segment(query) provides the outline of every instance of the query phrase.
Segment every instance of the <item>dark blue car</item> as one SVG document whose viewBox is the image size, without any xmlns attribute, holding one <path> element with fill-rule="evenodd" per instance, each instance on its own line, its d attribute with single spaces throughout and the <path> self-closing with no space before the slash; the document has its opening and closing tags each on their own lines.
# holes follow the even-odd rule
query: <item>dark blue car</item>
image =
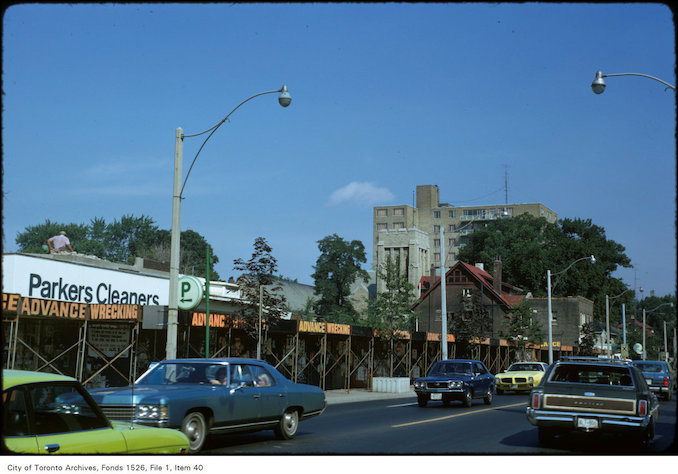
<svg viewBox="0 0 678 474">
<path fill-rule="evenodd" d="M 481 361 L 466 359 L 449 359 L 439 361 L 432 367 L 427 377 L 419 378 L 414 381 L 414 388 L 420 407 L 425 407 L 429 401 L 441 401 L 446 405 L 455 400 L 461 401 L 466 407 L 470 407 L 474 399 L 483 399 L 485 404 L 491 404 L 495 385 L 495 378 Z"/>
<path fill-rule="evenodd" d="M 186 359 L 168 360 L 155 364 L 131 386 L 89 390 L 91 395 L 110 419 L 128 421 L 151 426 L 179 429 L 189 438 L 191 452 L 200 451 L 209 433 L 224 433 L 273 429 L 280 439 L 289 439 L 295 436 L 300 421 L 322 413 L 326 406 L 325 394 L 319 387 L 291 382 L 271 365 L 259 360 L 242 358 L 224 359 Z"/>
<path fill-rule="evenodd" d="M 670 401 L 674 390 L 674 382 L 667 363 L 662 361 L 657 361 L 637 360 L 632 362 L 634 366 L 641 370 L 647 384 L 651 391 L 662 395 L 665 400 Z"/>
</svg>

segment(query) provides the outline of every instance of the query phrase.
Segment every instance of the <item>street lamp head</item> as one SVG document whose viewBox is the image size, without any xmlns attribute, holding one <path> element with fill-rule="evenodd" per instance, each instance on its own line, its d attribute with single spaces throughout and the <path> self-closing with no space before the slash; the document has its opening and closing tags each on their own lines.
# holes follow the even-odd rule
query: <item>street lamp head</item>
<svg viewBox="0 0 678 474">
<path fill-rule="evenodd" d="M 591 264 L 595 264 L 596 262 L 596 260 L 593 254 L 592 256 L 591 254 L 590 259 Z"/>
<path fill-rule="evenodd" d="M 280 89 L 279 104 L 283 107 L 288 107 L 290 104 L 292 99 L 289 93 L 286 85 L 283 85 L 281 91 Z"/>
<path fill-rule="evenodd" d="M 595 94 L 599 94 L 603 93 L 606 87 L 606 85 L 603 79 L 603 75 L 601 71 L 597 71 L 596 74 L 595 78 L 591 85 L 592 90 Z"/>
</svg>

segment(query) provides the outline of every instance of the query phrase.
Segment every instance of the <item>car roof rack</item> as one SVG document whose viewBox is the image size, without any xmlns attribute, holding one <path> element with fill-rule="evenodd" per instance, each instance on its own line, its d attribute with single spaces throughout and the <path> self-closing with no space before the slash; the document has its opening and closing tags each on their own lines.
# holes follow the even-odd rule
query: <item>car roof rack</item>
<svg viewBox="0 0 678 474">
<path fill-rule="evenodd" d="M 588 362 L 599 363 L 622 364 L 630 364 L 632 361 L 629 359 L 619 359 L 607 357 L 585 356 L 564 356 L 558 361 L 577 362 Z"/>
</svg>

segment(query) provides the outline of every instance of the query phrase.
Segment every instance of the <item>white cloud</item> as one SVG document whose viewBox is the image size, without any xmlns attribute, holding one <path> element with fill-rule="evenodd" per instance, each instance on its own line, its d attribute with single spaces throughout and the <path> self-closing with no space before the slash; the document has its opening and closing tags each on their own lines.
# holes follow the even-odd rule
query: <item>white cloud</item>
<svg viewBox="0 0 678 474">
<path fill-rule="evenodd" d="M 393 200 L 395 196 L 388 189 L 377 187 L 374 183 L 364 182 L 355 182 L 355 181 L 333 192 L 328 203 L 330 205 L 338 205 L 347 202 L 365 206 L 369 206 Z"/>
</svg>

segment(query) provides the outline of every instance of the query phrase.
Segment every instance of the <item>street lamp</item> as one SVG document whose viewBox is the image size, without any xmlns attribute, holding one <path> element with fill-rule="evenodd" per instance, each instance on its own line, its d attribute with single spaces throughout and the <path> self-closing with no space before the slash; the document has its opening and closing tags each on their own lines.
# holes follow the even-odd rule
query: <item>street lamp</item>
<svg viewBox="0 0 678 474">
<path fill-rule="evenodd" d="M 621 293 L 613 297 L 609 297 L 606 293 L 606 328 L 607 350 L 608 356 L 611 357 L 611 348 L 610 327 L 609 323 L 610 301 L 614 300 L 620 297 L 633 289 L 629 288 Z M 624 345 L 626 343 L 624 335 Z M 625 335 L 625 325 L 624 327 L 624 333 Z"/>
<path fill-rule="evenodd" d="M 602 94 L 607 86 L 602 78 L 608 77 L 621 76 L 639 76 L 649 78 L 659 82 L 665 85 L 669 88 L 675 91 L 675 86 L 655 77 L 649 75 L 636 73 L 627 73 L 607 74 L 603 74 L 602 71 L 597 71 L 594 80 L 591 85 L 592 90 L 596 94 Z"/>
<path fill-rule="evenodd" d="M 547 269 L 547 285 L 548 307 L 548 356 L 549 364 L 553 364 L 552 330 L 552 298 L 551 294 L 552 290 L 551 283 L 551 271 Z M 584 260 L 589 260 L 593 265 L 596 261 L 595 257 L 592 254 L 591 256 L 579 258 L 573 262 L 565 269 L 557 273 L 553 274 L 554 277 L 564 273 L 577 263 Z M 557 284 L 557 280 L 554 285 Z"/>
<path fill-rule="evenodd" d="M 193 166 L 203 147 L 216 130 L 243 104 L 256 97 L 267 94 L 279 93 L 278 103 L 283 107 L 289 106 L 291 102 L 291 97 L 285 84 L 281 89 L 258 93 L 246 99 L 236 106 L 227 116 L 214 126 L 200 133 L 185 136 L 182 128 L 177 128 L 175 135 L 175 151 L 173 197 L 171 236 L 170 272 L 166 352 L 166 359 L 176 359 L 177 343 L 178 308 L 178 271 L 180 250 L 180 224 L 181 202 L 183 191 Z M 183 152 L 183 138 L 199 136 L 209 132 L 209 134 L 202 144 L 195 156 L 184 181 L 181 186 Z M 209 324 L 208 319 L 205 324 Z"/>
<path fill-rule="evenodd" d="M 651 310 L 647 311 L 643 307 L 643 334 L 642 343 L 643 347 L 642 352 L 642 359 L 646 361 L 646 314 L 651 313 L 664 306 L 669 305 L 673 307 L 673 302 L 666 302 L 659 305 Z"/>
</svg>

